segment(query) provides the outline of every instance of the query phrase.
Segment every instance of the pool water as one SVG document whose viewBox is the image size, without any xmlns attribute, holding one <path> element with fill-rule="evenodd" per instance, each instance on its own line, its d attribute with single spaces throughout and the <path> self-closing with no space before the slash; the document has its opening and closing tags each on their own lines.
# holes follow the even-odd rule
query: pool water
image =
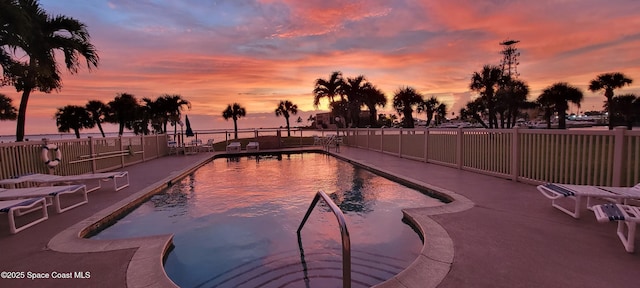
<svg viewBox="0 0 640 288">
<path fill-rule="evenodd" d="M 170 278 L 181 287 L 341 287 L 342 267 L 340 230 L 336 220 L 326 204 L 318 203 L 301 232 L 302 251 L 299 246 L 296 231 L 317 190 L 324 190 L 344 213 L 351 238 L 352 258 L 352 287 L 367 287 L 387 280 L 405 268 L 416 259 L 422 246 L 420 238 L 412 228 L 403 222 L 402 208 L 421 207 L 443 205 L 441 201 L 327 155 L 312 153 L 267 157 L 216 159 L 152 198 L 113 225 L 96 235 L 93 239 L 113 239 L 173 233 L 174 249 L 166 256 L 165 269 Z"/>
</svg>

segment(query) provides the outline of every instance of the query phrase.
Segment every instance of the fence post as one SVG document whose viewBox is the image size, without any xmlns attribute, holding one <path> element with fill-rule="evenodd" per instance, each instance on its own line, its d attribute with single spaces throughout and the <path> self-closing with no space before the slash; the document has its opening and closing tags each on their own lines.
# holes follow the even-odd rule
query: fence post
<svg viewBox="0 0 640 288">
<path fill-rule="evenodd" d="M 92 136 L 88 136 L 89 140 L 90 156 L 91 161 L 91 165 L 92 173 L 96 173 L 97 167 L 96 160 L 94 156 L 95 154 L 95 142 Z"/>
<path fill-rule="evenodd" d="M 119 135 L 118 140 L 119 138 L 120 147 L 119 151 L 120 151 L 121 164 L 121 168 L 124 168 L 125 166 L 125 162 L 124 153 L 122 152 L 124 148 L 122 135 Z"/>
<path fill-rule="evenodd" d="M 141 140 L 141 146 L 142 162 L 145 162 L 145 152 L 144 154 L 145 148 L 145 135 L 142 135 L 140 136 Z M 131 144 L 131 151 L 133 151 L 133 147 Z M 135 154 L 135 150 L 133 154 L 134 156 Z"/>
<path fill-rule="evenodd" d="M 511 134 L 512 132 L 512 148 L 511 175 L 512 181 L 518 181 L 520 162 L 520 144 L 519 137 L 520 135 L 519 130 L 519 126 L 518 128 L 517 126 L 512 129 Z"/>
<path fill-rule="evenodd" d="M 424 162 L 428 162 L 428 147 L 429 135 L 430 129 L 428 128 L 426 128 L 424 132 Z"/>
<path fill-rule="evenodd" d="M 624 162 L 624 144 L 626 127 L 622 126 L 614 127 L 614 146 L 613 163 L 612 182 L 612 186 L 621 186 L 622 182 L 622 173 Z"/>
<path fill-rule="evenodd" d="M 384 128 L 379 128 L 381 129 L 380 146 L 380 151 L 383 152 L 384 152 L 384 145 L 383 147 L 384 140 L 383 142 L 384 136 Z"/>
<path fill-rule="evenodd" d="M 462 169 L 463 165 L 463 137 L 463 131 L 461 127 L 458 127 L 457 131 L 456 144 L 456 157 L 457 167 L 458 169 Z"/>
<path fill-rule="evenodd" d="M 402 135 L 403 131 L 402 128 L 400 128 L 398 138 L 398 157 L 402 158 Z"/>
</svg>

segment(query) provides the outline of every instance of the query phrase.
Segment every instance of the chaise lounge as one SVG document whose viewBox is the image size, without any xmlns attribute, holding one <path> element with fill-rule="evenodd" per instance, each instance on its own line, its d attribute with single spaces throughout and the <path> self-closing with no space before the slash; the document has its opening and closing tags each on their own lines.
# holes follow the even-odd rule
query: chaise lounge
<svg viewBox="0 0 640 288">
<path fill-rule="evenodd" d="M 7 213 L 10 233 L 15 234 L 23 230 L 33 226 L 48 219 L 47 207 L 45 198 L 39 197 L 41 198 L 36 198 L 12 200 L 8 200 L 0 201 L 0 213 Z M 36 211 L 41 211 L 41 217 L 34 219 L 27 223 L 19 227 L 16 227 L 16 217 L 24 215 Z"/>
<path fill-rule="evenodd" d="M 130 185 L 128 173 L 127 171 L 119 171 L 117 172 L 91 173 L 83 174 L 62 176 L 58 175 L 42 174 L 37 173 L 24 175 L 17 177 L 8 179 L 0 180 L 0 185 L 5 185 L 9 188 L 16 188 L 16 185 L 24 183 L 27 184 L 34 183 L 37 185 L 51 185 L 62 184 L 66 185 L 73 184 L 85 184 L 90 181 L 97 181 L 97 185 L 88 187 L 86 192 L 92 192 L 102 188 L 102 183 L 111 180 L 113 181 L 114 191 L 122 190 Z"/>
<path fill-rule="evenodd" d="M 603 222 L 618 221 L 617 234 L 627 252 L 632 253 L 634 252 L 635 233 L 636 229 L 636 223 L 640 222 L 640 207 L 628 205 L 607 203 L 609 204 L 595 205 L 592 207 L 596 218 L 598 222 Z M 627 233 L 625 234 L 625 229 Z"/>
<path fill-rule="evenodd" d="M 240 152 L 241 150 L 241 143 L 239 142 L 232 142 L 227 145 L 226 150 L 228 152 Z"/>
<path fill-rule="evenodd" d="M 609 201 L 621 203 L 627 199 L 635 199 L 640 198 L 640 184 L 633 187 L 613 187 L 582 185 L 575 185 L 551 183 L 547 183 L 536 187 L 546 197 L 552 200 L 552 206 L 575 218 L 580 218 L 581 210 L 583 199 L 586 198 L 586 207 L 591 210 L 593 205 L 591 203 L 591 198 L 601 198 Z M 567 198 L 573 200 L 574 204 L 573 211 L 560 205 L 556 201 Z"/>
<path fill-rule="evenodd" d="M 40 198 L 44 197 L 48 200 L 47 205 L 53 205 L 57 213 L 61 213 L 84 204 L 88 203 L 87 191 L 85 185 L 71 185 L 67 186 L 55 186 L 9 189 L 0 189 L 0 200 L 11 200 L 35 198 Z M 74 204 L 69 205 L 63 208 L 61 205 L 60 197 L 63 195 L 77 194 L 76 193 L 81 195 L 82 199 Z"/>
<path fill-rule="evenodd" d="M 249 142 L 246 147 L 246 150 L 249 151 L 259 151 L 259 146 L 260 146 L 259 142 Z"/>
</svg>

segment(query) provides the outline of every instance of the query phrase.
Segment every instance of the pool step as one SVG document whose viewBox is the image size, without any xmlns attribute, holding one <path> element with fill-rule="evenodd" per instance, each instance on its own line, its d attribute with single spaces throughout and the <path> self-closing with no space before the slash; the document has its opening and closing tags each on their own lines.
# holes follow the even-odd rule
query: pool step
<svg viewBox="0 0 640 288">
<path fill-rule="evenodd" d="M 203 287 L 342 287 L 342 265 L 340 250 L 326 249 L 328 250 L 315 250 L 305 251 L 305 266 L 302 262 L 299 251 L 288 251 L 263 259 L 258 259 L 213 276 Z M 352 251 L 352 287 L 369 287 L 382 282 L 392 277 L 401 271 L 413 261 L 413 259 L 398 259 L 391 256 L 359 251 Z"/>
</svg>

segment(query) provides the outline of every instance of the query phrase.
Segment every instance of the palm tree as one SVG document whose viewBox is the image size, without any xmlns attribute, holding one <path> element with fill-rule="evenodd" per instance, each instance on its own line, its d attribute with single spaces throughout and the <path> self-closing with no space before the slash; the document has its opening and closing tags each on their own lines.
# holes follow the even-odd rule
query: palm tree
<svg viewBox="0 0 640 288">
<path fill-rule="evenodd" d="M 180 121 L 181 117 L 181 112 L 184 108 L 191 109 L 191 103 L 180 95 L 176 94 L 172 95 L 164 94 L 155 101 L 158 102 L 160 111 L 158 111 L 163 121 L 163 131 L 167 132 L 167 123 L 171 123 L 172 126 L 174 126 L 174 135 L 177 134 L 177 125 Z"/>
<path fill-rule="evenodd" d="M 95 46 L 89 42 L 90 38 L 86 25 L 73 18 L 62 15 L 52 16 L 42 9 L 37 0 L 21 0 L 19 1 L 2 1 L 0 12 L 0 19 L 11 19 L 2 21 L 2 32 L 0 32 L 0 45 L 3 51 L 0 55 L 4 76 L 4 81 L 14 86 L 18 92 L 22 92 L 21 100 L 18 113 L 16 133 L 16 141 L 23 141 L 25 132 L 26 112 L 28 100 L 32 91 L 37 90 L 46 93 L 61 89 L 61 75 L 55 58 L 56 54 L 63 55 L 65 66 L 70 73 L 77 73 L 80 66 L 80 57 L 85 59 L 88 70 L 98 66 L 99 59 Z M 59 50 L 63 53 L 55 53 Z"/>
<path fill-rule="evenodd" d="M 106 136 L 101 125 L 101 123 L 105 122 L 105 118 L 109 115 L 109 108 L 106 104 L 99 100 L 91 100 L 85 105 L 85 109 L 86 109 L 95 125 L 97 126 L 103 138 Z"/>
<path fill-rule="evenodd" d="M 17 109 L 13 106 L 12 101 L 12 99 L 3 94 L 0 94 L 0 121 L 5 120 L 15 120 L 17 117 Z"/>
<path fill-rule="evenodd" d="M 446 121 L 447 108 L 446 104 L 442 103 L 439 103 L 435 110 L 436 114 L 435 121 L 436 119 L 436 125 L 438 125 L 444 122 L 445 119 Z"/>
<path fill-rule="evenodd" d="M 414 128 L 414 120 L 412 115 L 413 111 L 413 106 L 420 104 L 423 100 L 422 95 L 413 88 L 409 87 L 404 87 L 397 90 L 394 96 L 393 101 L 393 105 L 397 112 L 399 114 L 403 115 L 403 122 L 402 126 L 405 128 Z"/>
<path fill-rule="evenodd" d="M 285 120 L 286 120 L 286 124 L 288 135 L 289 138 L 290 136 L 290 125 L 289 120 L 290 114 L 295 115 L 297 114 L 298 110 L 298 108 L 296 104 L 294 104 L 288 100 L 284 100 L 286 101 L 280 101 L 279 106 L 275 109 L 275 113 L 277 117 L 280 116 L 284 116 Z M 301 118 L 299 122 L 303 121 L 301 120 Z"/>
<path fill-rule="evenodd" d="M 376 121 L 377 113 L 377 106 L 386 107 L 387 99 L 383 92 L 373 85 L 369 83 L 366 84 L 369 84 L 364 87 L 363 96 L 363 102 L 367 107 L 369 111 L 369 122 L 372 127 L 378 127 L 378 121 Z"/>
<path fill-rule="evenodd" d="M 364 98 L 365 90 L 370 89 L 371 84 L 367 82 L 366 78 L 362 74 L 354 78 L 348 78 L 342 85 L 341 90 L 341 94 L 347 97 L 347 113 L 348 114 L 344 115 L 348 117 L 346 123 L 350 123 L 352 127 L 360 127 L 360 116 L 361 108 L 364 104 Z"/>
<path fill-rule="evenodd" d="M 496 104 L 497 100 L 495 96 L 495 93 L 504 79 L 501 67 L 490 65 L 485 65 L 480 73 L 474 72 L 471 80 L 470 89 L 479 93 L 481 98 L 487 109 L 489 121 L 489 128 L 497 128 Z"/>
<path fill-rule="evenodd" d="M 153 131 L 158 134 L 165 133 L 164 128 L 167 121 L 167 117 L 162 104 L 163 99 L 159 98 L 155 100 L 155 101 L 149 98 L 143 98 L 142 101 L 145 105 L 140 106 L 140 111 L 138 111 L 139 116 L 143 117 L 146 121 L 146 122 L 151 124 Z"/>
<path fill-rule="evenodd" d="M 620 73 L 617 72 L 613 73 L 607 73 L 598 75 L 597 78 L 591 81 L 588 89 L 593 92 L 596 92 L 601 90 L 605 90 L 604 96 L 606 97 L 607 101 L 606 103 L 610 103 L 614 95 L 614 90 L 631 84 L 633 80 Z M 613 130 L 613 125 L 612 116 L 614 113 L 614 105 L 608 105 L 609 125 L 608 124 L 609 130 Z"/>
<path fill-rule="evenodd" d="M 563 82 L 558 82 L 547 88 L 546 88 L 538 98 L 537 102 L 548 109 L 552 106 L 558 115 L 558 129 L 566 129 L 566 112 L 569 107 L 567 102 L 571 102 L 579 106 L 583 99 L 583 94 L 580 89 Z M 550 126 L 550 121 L 546 121 L 549 128 Z"/>
<path fill-rule="evenodd" d="M 342 72 L 338 71 L 333 72 L 328 80 L 322 79 L 320 78 L 315 81 L 315 87 L 313 91 L 314 97 L 314 106 L 318 107 L 321 99 L 327 97 L 330 103 L 334 103 L 334 98 L 339 95 L 342 97 L 340 90 L 344 82 L 342 78 Z"/>
<path fill-rule="evenodd" d="M 506 129 L 515 126 L 517 119 L 521 109 L 536 108 L 536 103 L 526 101 L 529 93 L 529 86 L 524 82 L 517 79 L 508 79 L 503 86 L 500 87 L 496 94 L 498 111 L 502 111 L 501 122 L 501 128 L 505 128 L 504 124 L 506 120 Z"/>
<path fill-rule="evenodd" d="M 469 117 L 479 123 L 485 128 L 489 128 L 489 126 L 483 121 L 482 116 L 486 114 L 486 108 L 484 103 L 481 98 L 476 98 L 476 99 L 467 103 L 465 108 L 460 109 L 460 115 L 461 119 L 465 120 L 469 118 Z"/>
<path fill-rule="evenodd" d="M 137 99 L 133 95 L 125 93 L 121 93 L 108 103 L 110 114 L 109 112 L 109 117 L 106 117 L 107 122 L 113 123 L 117 123 L 119 126 L 119 133 L 120 137 L 123 134 L 124 128 L 132 129 L 136 120 L 137 115 L 139 114 L 138 107 L 140 106 Z"/>
<path fill-rule="evenodd" d="M 435 96 L 433 96 L 428 99 L 418 104 L 417 111 L 419 113 L 425 112 L 427 116 L 426 121 L 426 127 L 429 127 L 432 119 L 437 107 L 440 103 Z"/>
<path fill-rule="evenodd" d="M 225 120 L 232 119 L 233 119 L 234 123 L 234 132 L 235 139 L 238 139 L 237 124 L 237 120 L 242 117 L 246 116 L 246 109 L 239 104 L 234 102 L 231 106 L 231 104 L 223 111 L 222 115 Z"/>
<path fill-rule="evenodd" d="M 80 134 L 79 131 L 84 128 L 93 128 L 95 124 L 85 107 L 73 105 L 68 105 L 58 109 L 55 115 L 56 123 L 59 132 L 68 132 L 73 129 L 76 137 L 76 138 L 80 138 Z"/>
<path fill-rule="evenodd" d="M 640 103 L 640 99 L 633 94 L 625 94 L 613 97 L 611 102 L 605 104 L 607 110 L 609 105 L 613 105 L 614 114 L 609 116 L 610 121 L 615 123 L 617 119 L 621 120 L 627 128 L 630 131 L 636 118 L 640 116 L 640 110 L 636 103 Z"/>
</svg>

